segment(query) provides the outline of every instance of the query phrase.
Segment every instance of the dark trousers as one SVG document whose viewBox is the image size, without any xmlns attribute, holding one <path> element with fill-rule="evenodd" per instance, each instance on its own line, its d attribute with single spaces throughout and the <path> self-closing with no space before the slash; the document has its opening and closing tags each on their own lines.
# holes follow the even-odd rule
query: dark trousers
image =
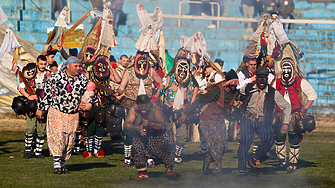
<svg viewBox="0 0 335 188">
<path fill-rule="evenodd" d="M 59 11 L 59 13 L 62 11 L 63 7 L 62 0 L 52 0 L 52 6 L 51 10 L 52 14 L 52 19 L 55 19 L 55 15 L 54 15 L 56 11 Z"/>
<path fill-rule="evenodd" d="M 246 165 L 248 154 L 249 149 L 253 141 L 253 135 L 255 131 L 261 140 L 259 144 L 257 149 L 253 155 L 254 160 L 258 160 L 268 151 L 269 151 L 274 143 L 274 132 L 271 125 L 264 125 L 264 121 L 256 122 L 248 118 L 244 118 L 242 121 L 240 128 L 241 134 L 241 139 L 239 147 L 237 154 L 238 158 L 238 166 L 240 171 L 246 171 L 247 169 Z"/>
</svg>

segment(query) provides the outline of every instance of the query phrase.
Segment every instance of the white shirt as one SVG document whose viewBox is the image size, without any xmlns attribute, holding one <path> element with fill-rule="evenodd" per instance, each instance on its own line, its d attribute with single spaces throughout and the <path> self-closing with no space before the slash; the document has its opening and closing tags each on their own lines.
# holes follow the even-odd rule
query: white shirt
<svg viewBox="0 0 335 188">
<path fill-rule="evenodd" d="M 222 76 L 218 73 L 216 71 L 212 71 L 214 72 L 211 72 L 210 77 L 209 75 L 208 80 L 212 80 L 210 79 L 213 77 L 214 73 L 215 75 L 214 79 L 215 83 L 221 82 L 222 80 Z M 218 74 L 215 74 L 216 73 Z"/>
<path fill-rule="evenodd" d="M 44 76 L 45 74 L 45 70 L 40 77 L 37 73 L 36 76 L 35 83 L 36 89 L 43 89 L 43 84 L 42 86 Z M 26 87 L 24 83 L 23 82 L 19 84 L 19 88 L 21 88 L 25 89 Z"/>
<path fill-rule="evenodd" d="M 199 86 L 199 91 L 201 91 L 201 90 L 206 88 L 207 87 L 207 83 L 206 79 L 201 79 L 201 76 L 195 76 L 195 78 Z"/>
<path fill-rule="evenodd" d="M 315 101 L 317 99 L 317 95 L 315 91 L 311 85 L 306 79 L 302 79 L 301 82 L 301 88 L 302 92 L 306 95 L 307 99 L 307 100 L 311 100 Z M 286 91 L 284 95 L 284 99 L 290 104 L 291 104 L 291 102 L 288 92 Z"/>
<path fill-rule="evenodd" d="M 239 86 L 238 84 L 237 89 L 241 89 L 242 88 L 246 85 L 252 82 L 251 78 L 246 78 L 244 74 L 243 74 L 241 70 L 237 75 L 239 80 Z M 271 83 L 274 79 L 275 78 L 273 74 L 270 73 L 268 76 L 268 83 L 271 84 Z"/>
</svg>

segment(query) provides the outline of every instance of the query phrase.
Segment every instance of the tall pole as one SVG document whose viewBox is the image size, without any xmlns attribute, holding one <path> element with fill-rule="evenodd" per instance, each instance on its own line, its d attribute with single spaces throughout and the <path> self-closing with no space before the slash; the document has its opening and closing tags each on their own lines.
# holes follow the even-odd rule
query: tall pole
<svg viewBox="0 0 335 188">
<path fill-rule="evenodd" d="M 71 8 L 70 10 L 70 0 L 67 0 L 68 7 L 69 9 L 68 18 L 68 22 L 69 24 L 71 20 L 70 15 L 71 15 L 70 12 Z"/>
</svg>

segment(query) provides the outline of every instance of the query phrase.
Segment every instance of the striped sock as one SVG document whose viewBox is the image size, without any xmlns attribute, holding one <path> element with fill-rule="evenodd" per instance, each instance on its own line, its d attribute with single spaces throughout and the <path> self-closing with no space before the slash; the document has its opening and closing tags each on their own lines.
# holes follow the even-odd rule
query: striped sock
<svg viewBox="0 0 335 188">
<path fill-rule="evenodd" d="M 93 147 L 93 136 L 89 136 L 91 137 L 86 137 L 86 150 L 88 153 L 92 153 Z"/>
<path fill-rule="evenodd" d="M 36 139 L 36 148 L 35 155 L 41 155 L 42 150 L 45 139 L 45 136 L 42 136 L 38 135 Z"/>
<path fill-rule="evenodd" d="M 101 147 L 102 142 L 103 138 L 104 137 L 99 137 L 95 135 L 94 140 L 94 153 L 98 153 Z"/>
<path fill-rule="evenodd" d="M 53 158 L 54 168 L 61 168 L 61 157 L 58 155 L 53 155 Z"/>
<path fill-rule="evenodd" d="M 75 139 L 73 150 L 79 152 L 80 148 L 80 142 L 81 138 L 82 134 L 81 136 L 81 131 L 76 131 L 76 132 L 75 136 L 76 134 Z"/>
<path fill-rule="evenodd" d="M 181 146 L 176 145 L 176 149 L 175 153 L 176 157 L 180 157 L 183 150 L 183 147 Z"/>
<path fill-rule="evenodd" d="M 25 150 L 26 152 L 30 152 L 32 148 L 33 136 L 33 134 L 28 134 L 30 135 L 26 134 L 25 135 Z"/>
<path fill-rule="evenodd" d="M 125 157 L 125 161 L 129 160 L 129 164 L 130 163 L 131 149 L 132 145 L 124 145 Z"/>
</svg>

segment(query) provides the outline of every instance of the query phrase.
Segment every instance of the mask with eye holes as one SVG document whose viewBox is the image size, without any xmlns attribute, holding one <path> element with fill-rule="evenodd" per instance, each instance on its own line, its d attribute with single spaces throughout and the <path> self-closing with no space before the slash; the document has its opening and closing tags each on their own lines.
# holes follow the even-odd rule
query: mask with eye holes
<svg viewBox="0 0 335 188">
<path fill-rule="evenodd" d="M 186 58 L 181 58 L 177 60 L 176 65 L 175 74 L 177 81 L 181 83 L 182 84 L 187 82 L 189 78 L 190 74 L 190 65 Z"/>
<path fill-rule="evenodd" d="M 282 79 L 281 83 L 286 86 L 292 85 L 294 83 L 295 79 L 294 68 L 293 64 L 293 60 L 290 58 L 284 58 L 281 63 L 282 73 Z"/>
<path fill-rule="evenodd" d="M 150 65 L 149 64 L 149 59 L 147 54 L 143 53 L 144 54 L 139 54 L 136 56 L 134 65 L 135 67 L 135 71 L 137 75 L 143 76 L 147 75 Z"/>
<path fill-rule="evenodd" d="M 30 80 L 35 77 L 36 73 L 36 64 L 34 63 L 29 63 L 23 68 L 22 72 L 24 76 L 27 80 Z"/>
<path fill-rule="evenodd" d="M 108 57 L 101 55 L 96 58 L 95 63 L 92 68 L 93 70 L 94 77 L 99 81 L 103 81 L 108 80 L 110 76 L 109 66 L 109 61 Z"/>
</svg>

